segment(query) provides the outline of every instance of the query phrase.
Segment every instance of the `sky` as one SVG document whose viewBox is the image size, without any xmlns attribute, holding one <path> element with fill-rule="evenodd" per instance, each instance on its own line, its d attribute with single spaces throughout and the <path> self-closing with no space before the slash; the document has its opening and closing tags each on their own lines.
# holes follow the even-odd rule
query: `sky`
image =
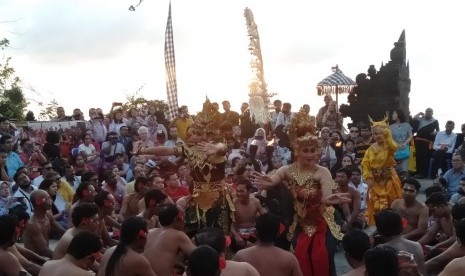
<svg viewBox="0 0 465 276">
<path fill-rule="evenodd" d="M 189 105 L 191 114 L 199 111 L 206 96 L 212 101 L 230 100 L 233 110 L 238 111 L 241 103 L 248 100 L 248 85 L 252 77 L 244 8 L 249 7 L 253 12 L 260 36 L 265 75 L 269 91 L 277 93 L 276 99 L 291 103 L 295 112 L 303 104 L 309 104 L 314 115 L 323 104 L 323 98 L 317 95 L 316 84 L 332 73 L 331 68 L 337 64 L 345 74 L 353 79 L 360 73 L 365 73 L 372 63 L 378 70 L 382 62 L 388 62 L 390 51 L 404 29 L 406 33 L 407 58 L 410 62 L 411 94 L 410 110 L 413 115 L 431 106 L 443 129 L 446 120 L 453 119 L 458 124 L 465 123 L 461 101 L 463 92 L 462 81 L 465 75 L 465 34 L 464 1 L 392 1 L 344 0 L 320 1 L 290 0 L 172 0 L 172 12 L 175 47 L 179 105 Z M 129 11 L 129 6 L 138 4 L 139 0 L 2 0 L 0 4 L 0 38 L 9 38 L 10 46 L 3 54 L 12 57 L 11 64 L 23 82 L 24 91 L 36 116 L 39 112 L 36 102 L 48 102 L 54 98 L 69 114 L 78 106 L 86 115 L 89 108 L 100 107 L 105 111 L 109 110 L 112 102 L 124 102 L 127 96 L 137 94 L 149 99 L 166 100 L 164 56 L 164 37 L 168 12 L 169 0 L 145 0 L 133 11 Z M 340 95 L 339 104 L 346 102 L 346 95 Z"/>
</svg>

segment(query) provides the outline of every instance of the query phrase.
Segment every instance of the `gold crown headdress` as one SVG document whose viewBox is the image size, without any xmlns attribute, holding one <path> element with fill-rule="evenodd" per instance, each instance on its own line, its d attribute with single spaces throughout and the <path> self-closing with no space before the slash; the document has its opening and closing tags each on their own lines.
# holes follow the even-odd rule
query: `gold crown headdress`
<svg viewBox="0 0 465 276">
<path fill-rule="evenodd" d="M 310 117 L 305 111 L 302 107 L 295 115 L 292 119 L 288 128 L 288 130 L 290 141 L 294 141 L 298 138 L 306 135 L 307 134 L 316 135 L 316 128 Z"/>
<path fill-rule="evenodd" d="M 195 117 L 194 124 L 198 127 L 208 128 L 214 121 L 214 117 L 215 111 L 213 106 L 210 101 L 208 97 L 206 97 L 206 101 L 203 104 L 203 106 L 202 111 L 198 112 L 196 116 Z"/>
<path fill-rule="evenodd" d="M 387 112 L 386 114 L 382 121 L 375 121 L 369 116 L 368 116 L 371 126 L 372 129 L 376 127 L 384 128 L 388 128 L 389 126 L 389 117 Z"/>
</svg>

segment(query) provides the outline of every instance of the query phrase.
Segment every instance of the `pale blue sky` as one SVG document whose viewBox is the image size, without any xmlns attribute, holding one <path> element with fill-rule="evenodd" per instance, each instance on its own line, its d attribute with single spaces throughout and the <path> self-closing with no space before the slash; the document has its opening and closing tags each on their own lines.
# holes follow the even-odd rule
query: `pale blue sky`
<svg viewBox="0 0 465 276">
<path fill-rule="evenodd" d="M 422 1 L 373 1 L 351 0 L 315 1 L 293 0 L 284 1 L 244 0 L 172 0 L 172 10 L 177 68 L 179 104 L 189 104 L 192 112 L 199 111 L 206 94 L 213 101 L 231 100 L 233 109 L 238 110 L 241 102 L 248 100 L 248 82 L 252 76 L 249 66 L 248 40 L 243 11 L 247 5 L 253 11 L 260 35 L 266 80 L 270 91 L 278 92 L 276 98 L 293 103 L 294 110 L 305 103 L 310 103 L 313 115 L 324 101 L 316 95 L 316 83 L 331 73 L 331 67 L 338 63 L 344 73 L 353 79 L 373 64 L 379 69 L 381 62 L 389 61 L 389 53 L 402 30 L 406 29 L 407 57 L 410 62 L 412 85 L 411 96 L 411 113 L 422 111 L 428 106 L 433 107 L 442 128 L 448 118 L 463 124 L 461 100 L 463 91 L 460 82 L 465 74 L 465 53 L 464 18 L 465 2 L 457 0 L 444 2 Z M 75 106 L 87 112 L 88 107 L 101 107 L 107 111 L 113 101 L 123 101 L 126 94 L 132 94 L 142 86 L 141 95 L 155 99 L 166 99 L 163 47 L 169 0 L 144 0 L 134 13 L 128 10 L 128 6 L 137 4 L 138 0 L 2 0 L 0 6 L 0 21 L 15 21 L 0 24 L 0 36 L 10 39 L 12 47 L 7 52 L 25 87 L 32 86 L 39 94 L 24 89 L 28 98 L 43 102 L 55 98 L 70 114 Z M 339 102 L 345 102 L 346 96 L 342 95 Z"/>
</svg>

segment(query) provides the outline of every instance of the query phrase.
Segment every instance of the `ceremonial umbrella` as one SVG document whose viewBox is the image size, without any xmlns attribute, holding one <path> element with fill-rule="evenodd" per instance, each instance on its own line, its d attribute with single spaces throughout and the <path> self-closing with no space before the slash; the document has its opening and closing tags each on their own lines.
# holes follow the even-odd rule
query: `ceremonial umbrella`
<svg viewBox="0 0 465 276">
<path fill-rule="evenodd" d="M 338 68 L 338 64 L 334 67 L 332 67 L 333 74 L 330 75 L 318 83 L 317 87 L 317 91 L 319 96 L 324 95 L 336 94 L 336 103 L 338 106 L 338 94 L 345 93 L 350 93 L 357 84 L 351 79 L 343 74 L 343 72 Z"/>
</svg>

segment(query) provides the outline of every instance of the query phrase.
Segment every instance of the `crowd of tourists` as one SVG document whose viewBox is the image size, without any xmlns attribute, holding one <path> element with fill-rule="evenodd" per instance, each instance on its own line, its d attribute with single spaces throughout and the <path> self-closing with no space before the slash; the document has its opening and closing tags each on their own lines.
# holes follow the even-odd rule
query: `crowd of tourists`
<svg viewBox="0 0 465 276">
<path fill-rule="evenodd" d="M 465 123 L 458 134 L 454 132 L 455 122 L 447 121 L 442 132 L 431 108 L 412 116 L 396 109 L 384 120 L 345 125 L 336 103 L 328 94 L 314 117 L 307 103 L 294 109 L 290 104 L 275 100 L 266 124 L 256 124 L 257 114 L 247 102 L 242 103 L 239 112 L 232 111 L 229 101 L 218 103 L 206 101 L 201 112 L 190 116 L 188 106 L 180 106 L 176 119 L 168 120 L 153 106 L 123 110 L 116 102 L 106 116 L 100 108 L 91 108 L 86 116 L 77 107 L 69 117 L 63 107 L 58 107 L 51 122 L 85 121 L 76 138 L 70 139 L 68 129 L 51 129 L 40 131 L 44 138 L 28 137 L 6 117 L 0 118 L 0 275 L 187 275 L 192 276 L 289 275 L 322 276 L 343 273 L 347 275 L 465 275 Z M 337 272 L 334 255 L 341 250 L 352 270 Z M 423 192 L 427 200 L 421 200 Z"/>
</svg>

